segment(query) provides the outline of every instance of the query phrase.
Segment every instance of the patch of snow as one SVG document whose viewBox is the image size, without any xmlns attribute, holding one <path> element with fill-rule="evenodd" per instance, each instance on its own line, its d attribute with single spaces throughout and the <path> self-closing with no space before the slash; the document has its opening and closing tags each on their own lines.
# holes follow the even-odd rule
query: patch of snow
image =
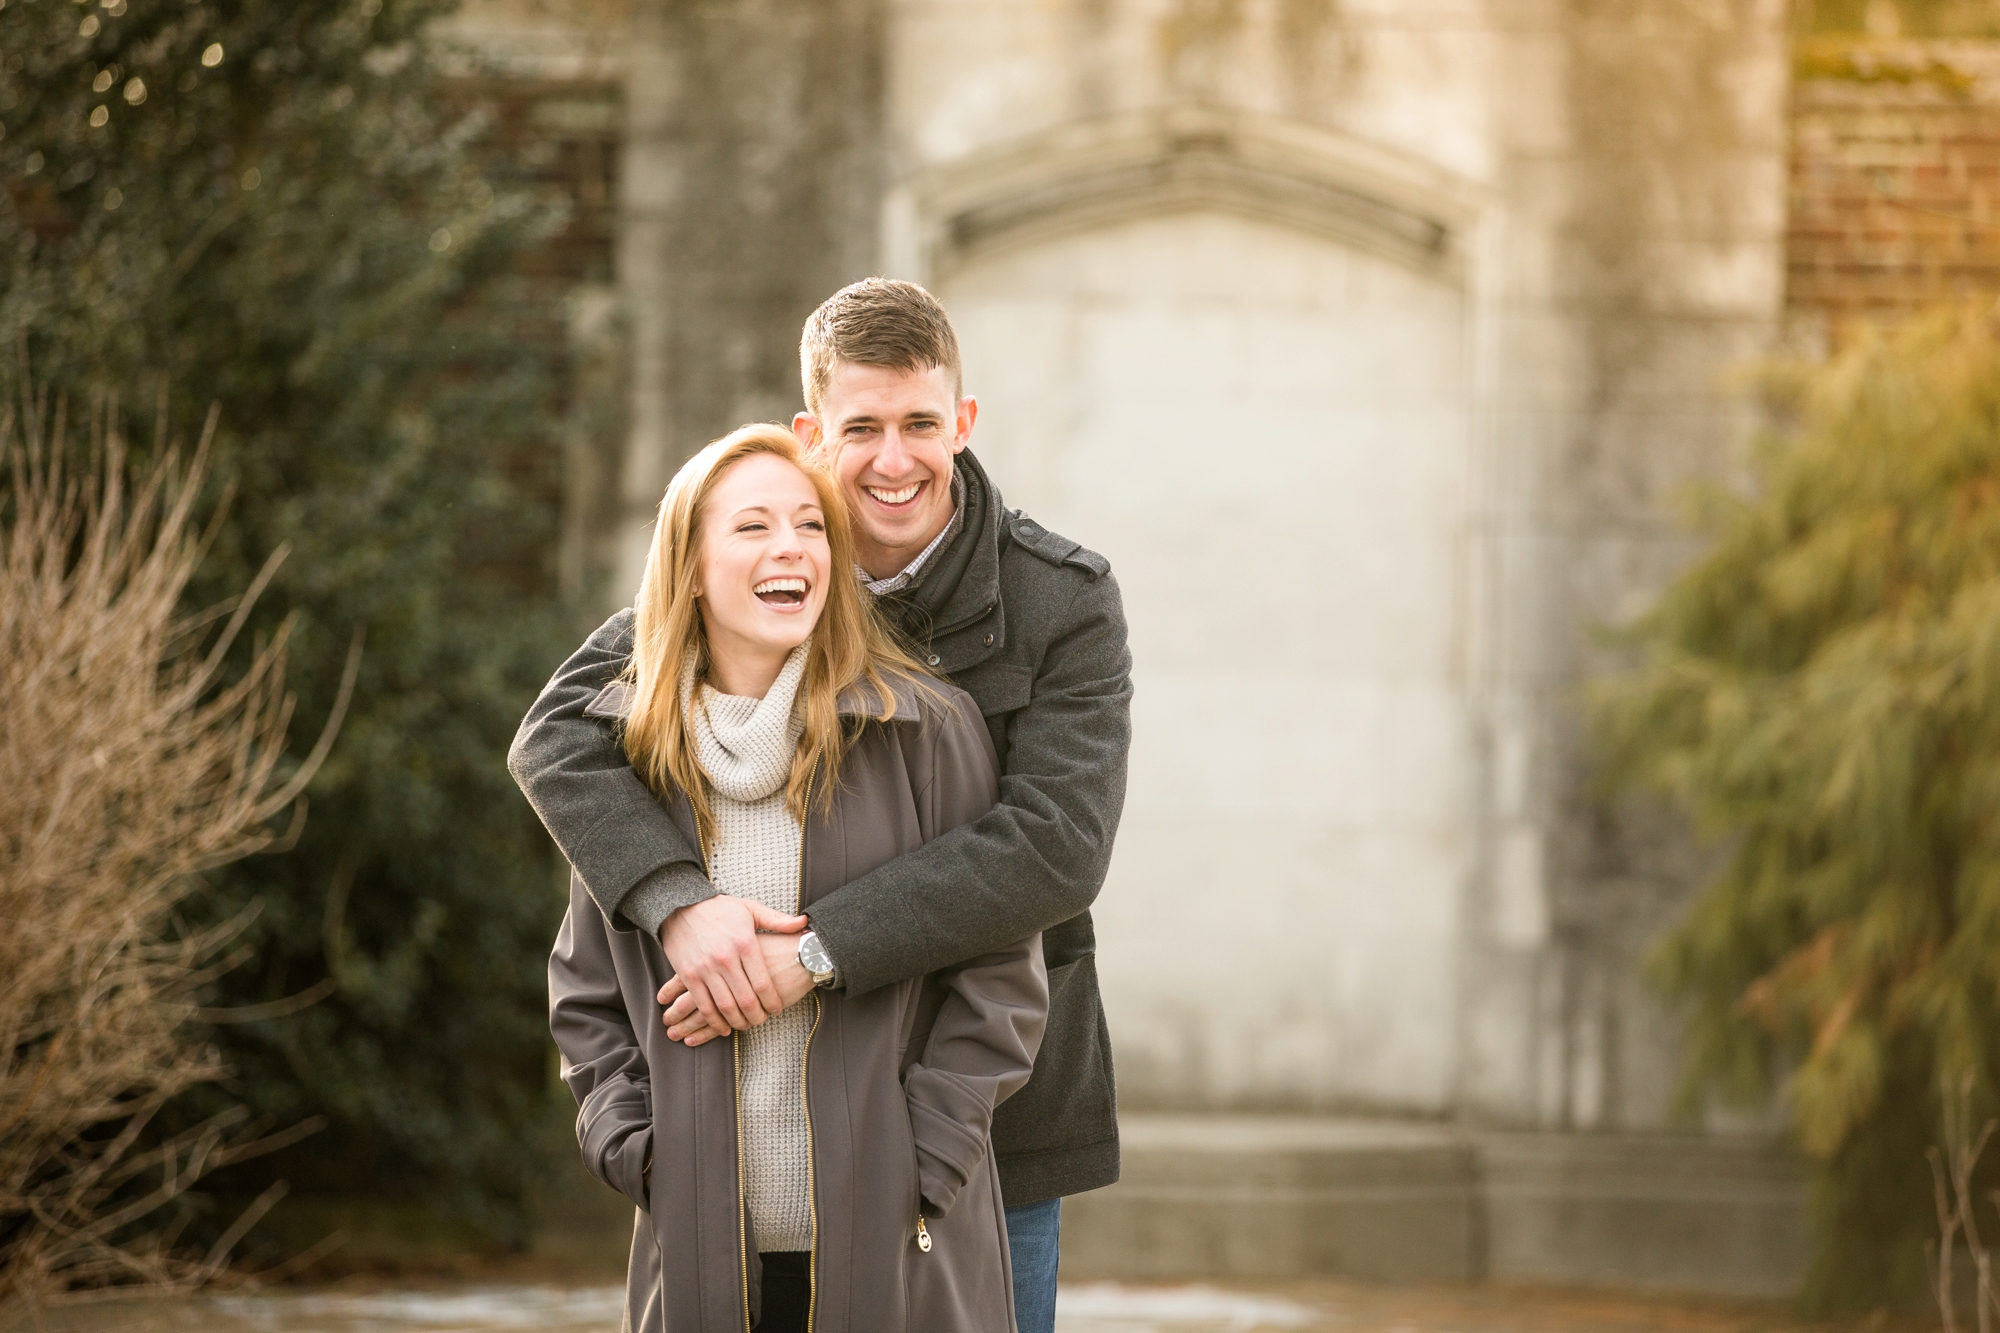
<svg viewBox="0 0 2000 1333">
<path fill-rule="evenodd" d="M 216 1311 L 248 1328 L 286 1333 L 483 1333 L 490 1330 L 616 1328 L 621 1320 L 624 1297 L 623 1287 L 568 1289 L 552 1287 L 493 1286 L 449 1291 L 322 1292 L 309 1295 L 217 1298 L 212 1304 Z"/>
<path fill-rule="evenodd" d="M 1321 1317 L 1309 1308 L 1289 1300 L 1200 1286 L 1142 1287 L 1108 1283 L 1062 1286 L 1058 1294 L 1058 1318 L 1145 1324 L 1201 1324 L 1232 1330 L 1299 1328 L 1312 1326 Z"/>
</svg>

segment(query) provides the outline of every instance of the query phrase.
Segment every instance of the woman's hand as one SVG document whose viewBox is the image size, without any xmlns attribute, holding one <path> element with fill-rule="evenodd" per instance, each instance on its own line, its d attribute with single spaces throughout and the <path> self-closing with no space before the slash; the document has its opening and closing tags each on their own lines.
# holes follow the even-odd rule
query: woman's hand
<svg viewBox="0 0 2000 1333">
<path fill-rule="evenodd" d="M 774 988 L 779 1003 L 769 1016 L 796 1003 L 814 988 L 811 978 L 797 959 L 799 933 L 807 919 L 799 917 L 799 926 L 790 931 L 762 933 L 755 937 L 764 970 Z M 659 992 L 659 1001 L 667 1007 L 662 1017 L 670 1038 L 694 1048 L 732 1032 L 728 1026 L 711 1021 L 697 1004 L 690 990 L 675 976 Z"/>
<path fill-rule="evenodd" d="M 757 903 L 726 895 L 718 895 L 672 912 L 660 928 L 661 945 L 676 976 L 658 993 L 662 1005 L 686 991 L 704 1019 L 720 1033 L 759 1025 L 782 1010 L 786 1003 L 771 979 L 759 931 L 799 932 L 809 924 L 805 916 L 788 916 Z"/>
</svg>

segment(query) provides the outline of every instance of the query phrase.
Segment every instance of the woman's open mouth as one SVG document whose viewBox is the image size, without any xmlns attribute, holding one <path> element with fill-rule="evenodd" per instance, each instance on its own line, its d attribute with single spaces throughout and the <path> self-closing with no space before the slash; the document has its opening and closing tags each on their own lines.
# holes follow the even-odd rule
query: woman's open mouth
<svg viewBox="0 0 2000 1333">
<path fill-rule="evenodd" d="M 774 578 L 760 582 L 753 587 L 753 594 L 766 605 L 778 608 L 801 607 L 806 599 L 809 584 L 803 578 Z"/>
</svg>

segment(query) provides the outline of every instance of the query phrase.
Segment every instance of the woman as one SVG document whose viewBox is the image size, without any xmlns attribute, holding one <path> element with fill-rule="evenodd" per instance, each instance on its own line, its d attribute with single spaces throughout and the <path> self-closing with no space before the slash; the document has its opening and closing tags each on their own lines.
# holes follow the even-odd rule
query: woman
<svg viewBox="0 0 2000 1333">
<path fill-rule="evenodd" d="M 1047 990 L 1037 938 L 910 983 L 851 998 L 824 989 L 732 1040 L 688 1048 L 667 1037 L 656 995 L 671 973 L 657 939 L 611 929 L 575 875 L 568 912 L 550 962 L 551 1024 L 579 1110 L 578 1133 L 587 1167 L 639 1208 L 628 1271 L 628 1329 L 649 1333 L 750 1328 L 762 1333 L 1010 1330 L 1014 1327 L 1002 1204 L 987 1135 L 994 1106 L 1027 1081 L 1046 1015 Z M 710 445 L 681 468 L 664 497 L 635 612 L 635 651 L 627 673 L 586 710 L 620 727 L 632 764 L 702 851 L 716 889 L 789 913 L 988 809 L 997 798 L 996 760 L 976 707 L 896 648 L 855 581 L 849 526 L 838 490 L 781 427 L 749 425 Z"/>
</svg>

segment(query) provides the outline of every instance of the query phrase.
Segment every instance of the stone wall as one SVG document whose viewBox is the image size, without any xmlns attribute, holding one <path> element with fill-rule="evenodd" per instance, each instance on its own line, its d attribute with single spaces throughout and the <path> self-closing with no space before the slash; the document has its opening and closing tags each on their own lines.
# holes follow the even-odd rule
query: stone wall
<svg viewBox="0 0 2000 1333">
<path fill-rule="evenodd" d="M 1127 1116 L 1123 1120 L 1124 1175 L 1118 1185 L 1064 1201 L 1063 1271 L 1066 1278 L 1112 1277 L 1153 1281 L 1339 1276 L 1377 1282 L 1494 1280 L 1509 1283 L 1594 1285 L 1780 1299 L 1795 1292 L 1807 1262 L 1806 1185 L 1797 1159 L 1775 1141 L 1649 1133 L 1483 1132 L 1436 1124 L 1323 1117 Z"/>
<path fill-rule="evenodd" d="M 628 603 L 638 580 L 652 517 L 673 470 L 700 445 L 749 420 L 788 420 L 799 405 L 796 340 L 806 315 L 833 289 L 875 271 L 884 180 L 883 117 L 885 41 L 882 0 L 836 0 L 804 6 L 773 0 L 694 0 L 688 3 L 624 3 L 620 0 L 475 0 L 442 27 L 443 39 L 460 49 L 467 79 L 539 91 L 541 114 L 523 147 L 612 180 L 610 264 L 575 293 L 571 330 L 586 391 L 569 440 L 572 479 L 563 563 L 566 584 L 592 612 Z M 566 132 L 557 121 L 601 90 L 611 94 L 602 138 Z"/>
<path fill-rule="evenodd" d="M 632 340 L 631 420 L 620 487 L 621 547 L 613 564 L 611 601 L 621 604 L 637 584 L 652 516 L 678 463 L 706 442 L 749 420 L 788 420 L 800 404 L 796 337 L 807 315 L 831 290 L 874 271 L 884 166 L 881 132 L 884 44 L 882 0 L 827 0 L 806 6 L 782 0 L 699 0 L 633 5 L 618 42 L 625 64 L 624 191 L 620 201 L 619 277 Z"/>
<path fill-rule="evenodd" d="M 1782 304 L 1788 54 L 1787 6 L 1769 1 L 1618 0 L 1569 6 L 1563 24 L 1567 128 L 1559 150 L 1532 153 L 1524 206 L 1548 217 L 1550 314 L 1571 357 L 1522 369 L 1540 391 L 1514 428 L 1534 434 L 1503 450 L 1502 513 L 1520 545 L 1515 640 L 1496 669 L 1493 744 L 1527 746 L 1540 756 L 1525 802 L 1542 828 L 1547 898 L 1541 947 L 1531 952 L 1496 946 L 1475 962 L 1507 978 L 1494 1002 L 1536 1005 L 1523 1045 L 1479 1044 L 1469 1058 L 1478 1100 L 1514 1123 L 1597 1129 L 1659 1128 L 1667 1121 L 1678 1067 L 1678 1037 L 1643 975 L 1646 948 L 1683 905 L 1703 869 L 1696 848 L 1654 809 L 1607 806 L 1597 792 L 1582 703 L 1589 678 L 1620 665 L 1603 632 L 1630 619 L 1694 552 L 1675 503 L 1689 479 L 1730 475 L 1753 425 L 1747 403 L 1730 389 L 1731 374 L 1772 349 Z M 1499 796 L 1493 872 L 1496 908 L 1510 901 L 1516 856 L 1505 833 L 1512 797 Z M 1517 708 L 1533 718 L 1510 743 Z"/>
</svg>

